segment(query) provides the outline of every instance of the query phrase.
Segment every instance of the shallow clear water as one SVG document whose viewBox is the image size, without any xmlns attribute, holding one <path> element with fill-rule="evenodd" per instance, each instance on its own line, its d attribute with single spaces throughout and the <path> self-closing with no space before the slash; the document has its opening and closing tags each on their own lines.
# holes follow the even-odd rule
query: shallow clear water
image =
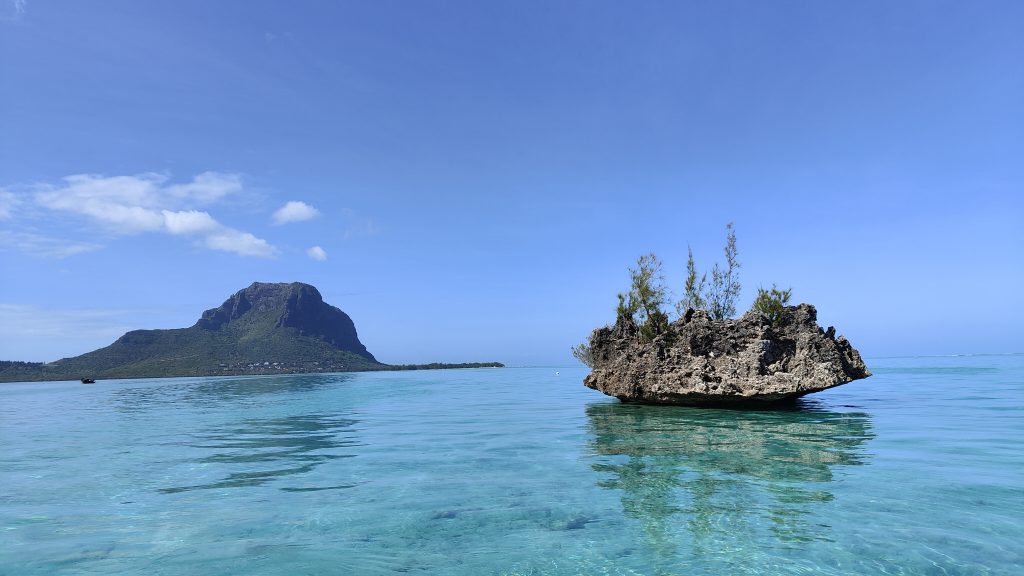
<svg viewBox="0 0 1024 576">
<path fill-rule="evenodd" d="M 754 412 L 623 405 L 581 386 L 584 369 L 531 368 L 231 378 L 195 378 L 0 385 L 0 573 L 7 574 L 504 574 L 926 574 L 1020 574 L 1024 565 L 1024 355 L 872 360 L 872 378 L 811 396 L 795 410 Z"/>
</svg>

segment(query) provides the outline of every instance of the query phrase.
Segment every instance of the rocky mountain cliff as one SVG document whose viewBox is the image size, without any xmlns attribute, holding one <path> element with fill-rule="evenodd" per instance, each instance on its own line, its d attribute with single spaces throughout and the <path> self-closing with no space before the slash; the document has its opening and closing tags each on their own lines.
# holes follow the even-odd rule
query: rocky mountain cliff
<svg viewBox="0 0 1024 576">
<path fill-rule="evenodd" d="M 823 329 L 817 325 L 816 310 L 812 305 L 803 304 L 785 308 L 776 322 L 753 310 L 737 320 L 712 320 L 706 312 L 690 310 L 680 319 L 670 325 L 669 330 L 650 341 L 644 341 L 631 318 L 620 318 L 615 325 L 594 330 L 589 343 L 593 371 L 583 380 L 586 386 L 628 402 L 667 404 L 706 405 L 771 402 L 789 399 L 829 388 L 871 375 L 858 353 L 843 336 L 836 338 L 834 328 Z"/>
<path fill-rule="evenodd" d="M 247 288 L 237 292 L 217 308 L 205 311 L 192 328 L 214 331 L 230 330 L 232 323 L 240 322 L 259 328 L 260 336 L 273 330 L 293 328 L 298 336 L 309 336 L 330 344 L 339 350 L 353 352 L 373 362 L 377 361 L 359 340 L 353 322 L 349 316 L 339 309 L 324 302 L 320 293 L 315 287 L 304 283 L 272 284 L 255 282 Z M 270 327 L 269 320 L 274 320 Z"/>
</svg>

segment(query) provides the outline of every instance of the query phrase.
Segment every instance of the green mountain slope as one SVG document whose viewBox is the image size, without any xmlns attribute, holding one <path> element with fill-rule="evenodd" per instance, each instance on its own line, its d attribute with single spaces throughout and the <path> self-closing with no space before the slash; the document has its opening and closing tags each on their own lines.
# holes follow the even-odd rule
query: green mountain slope
<svg viewBox="0 0 1024 576">
<path fill-rule="evenodd" d="M 390 368 L 378 362 L 359 340 L 352 319 L 341 310 L 325 303 L 315 287 L 303 283 L 280 284 L 255 283 L 233 295 L 219 307 L 206 311 L 195 325 L 189 328 L 165 330 L 138 330 L 127 333 L 109 346 L 83 355 L 46 364 L 17 362 L 0 362 L 0 381 L 180 376 L 255 374 L 265 373 L 380 370 Z"/>
</svg>

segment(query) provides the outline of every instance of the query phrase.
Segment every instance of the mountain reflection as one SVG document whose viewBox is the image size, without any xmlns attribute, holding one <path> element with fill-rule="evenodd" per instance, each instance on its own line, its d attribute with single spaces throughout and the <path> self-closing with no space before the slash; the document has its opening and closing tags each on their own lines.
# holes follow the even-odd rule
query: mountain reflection
<svg viewBox="0 0 1024 576">
<path fill-rule="evenodd" d="M 828 490 L 837 466 L 864 464 L 863 443 L 873 437 L 869 415 L 861 413 L 839 413 L 821 409 L 806 401 L 793 410 L 767 411 L 717 410 L 607 403 L 586 406 L 591 452 L 602 458 L 591 467 L 605 476 L 597 483 L 602 488 L 622 490 L 621 502 L 626 515 L 640 521 L 650 545 L 659 555 L 674 556 L 681 541 L 691 541 L 695 553 L 741 543 L 744 537 L 763 538 L 759 526 L 767 524 L 771 533 L 782 543 L 828 538 L 827 528 L 804 520 L 815 504 L 830 501 L 834 497 Z"/>
<path fill-rule="evenodd" d="M 298 394 L 344 383 L 354 378 L 352 374 L 302 374 L 292 375 L 231 377 L 212 377 L 181 378 L 157 380 L 153 385 L 135 386 L 112 390 L 111 397 L 115 409 L 124 412 L 136 412 L 169 406 L 205 406 L 219 402 L 243 402 L 249 399 L 257 400 L 266 395 Z"/>
<path fill-rule="evenodd" d="M 175 419 L 180 423 L 173 433 L 152 441 L 168 446 L 174 454 L 185 453 L 184 457 L 176 460 L 163 478 L 160 492 L 175 493 L 197 490 L 261 486 L 273 482 L 285 491 L 305 491 L 350 488 L 352 482 L 339 482 L 337 476 L 325 473 L 325 464 L 355 456 L 355 450 L 359 445 L 353 408 L 359 393 L 346 385 L 357 376 L 350 374 L 299 374 L 231 377 L 205 377 L 140 380 L 110 390 L 109 400 L 114 410 L 132 420 L 149 418 L 156 411 L 160 420 Z M 341 404 L 343 409 L 327 409 L 324 402 Z"/>
<path fill-rule="evenodd" d="M 195 459 L 196 468 L 227 471 L 225 477 L 206 482 L 160 489 L 166 494 L 193 490 L 257 486 L 285 477 L 312 472 L 315 468 L 329 461 L 354 457 L 352 451 L 341 451 L 359 446 L 353 427 L 357 420 L 334 416 L 312 414 L 277 418 L 243 420 L 231 426 L 194 434 L 195 443 L 189 444 L 189 448 L 198 449 L 207 454 Z M 322 486 L 282 487 L 284 491 L 305 491 L 348 488 L 353 485 L 344 483 Z"/>
</svg>

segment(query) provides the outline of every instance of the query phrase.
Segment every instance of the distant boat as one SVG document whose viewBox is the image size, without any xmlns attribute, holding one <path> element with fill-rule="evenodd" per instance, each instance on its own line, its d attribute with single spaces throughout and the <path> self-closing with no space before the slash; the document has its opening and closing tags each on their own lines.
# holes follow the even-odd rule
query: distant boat
<svg viewBox="0 0 1024 576">
<path fill-rule="evenodd" d="M 95 379 L 87 378 L 81 378 L 81 383 L 86 384 L 93 384 L 96 382 Z"/>
</svg>

